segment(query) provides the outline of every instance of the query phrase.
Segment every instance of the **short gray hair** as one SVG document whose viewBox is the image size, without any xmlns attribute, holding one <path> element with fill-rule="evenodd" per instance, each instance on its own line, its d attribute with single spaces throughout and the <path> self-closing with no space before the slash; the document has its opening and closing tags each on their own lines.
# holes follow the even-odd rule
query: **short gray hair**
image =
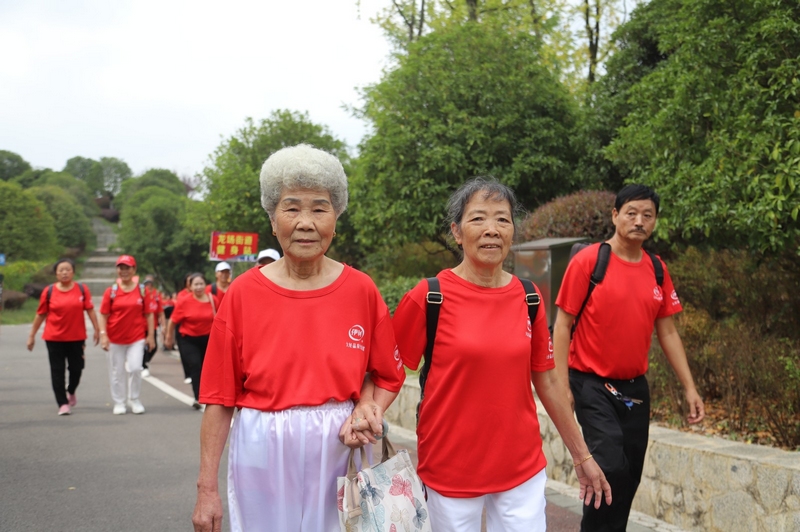
<svg viewBox="0 0 800 532">
<path fill-rule="evenodd" d="M 466 207 L 472 197 L 477 193 L 482 193 L 485 199 L 491 198 L 508 201 L 511 211 L 513 224 L 514 218 L 521 215 L 523 211 L 516 198 L 515 194 L 511 188 L 499 182 L 496 178 L 489 176 L 478 176 L 469 180 L 459 187 L 450 197 L 447 204 L 447 224 L 454 223 L 460 227 Z M 514 223 L 515 231 L 517 225 Z"/>
<path fill-rule="evenodd" d="M 307 144 L 301 144 L 276 151 L 263 164 L 260 175 L 261 197 L 263 207 L 272 220 L 282 192 L 287 189 L 296 189 L 303 188 L 327 191 L 330 195 L 333 208 L 337 218 L 345 211 L 348 201 L 348 188 L 347 179 L 342 164 L 334 155 Z"/>
</svg>

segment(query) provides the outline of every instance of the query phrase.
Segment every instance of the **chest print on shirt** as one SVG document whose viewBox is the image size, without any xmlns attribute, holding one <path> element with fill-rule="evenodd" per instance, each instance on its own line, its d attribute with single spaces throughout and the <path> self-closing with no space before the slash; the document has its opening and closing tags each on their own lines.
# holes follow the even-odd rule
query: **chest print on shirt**
<svg viewBox="0 0 800 532">
<path fill-rule="evenodd" d="M 346 342 L 346 347 L 354 349 L 358 349 L 365 352 L 365 347 L 363 343 L 365 332 L 364 328 L 360 325 L 357 324 L 350 327 L 348 331 L 348 338 L 353 341 Z"/>
<path fill-rule="evenodd" d="M 680 305 L 679 297 L 678 296 L 675 290 L 673 290 L 670 297 L 671 297 L 672 303 L 673 306 Z"/>
<path fill-rule="evenodd" d="M 658 301 L 659 302 L 663 301 L 663 295 L 660 287 L 658 286 L 657 286 L 653 288 L 654 300 Z"/>
</svg>

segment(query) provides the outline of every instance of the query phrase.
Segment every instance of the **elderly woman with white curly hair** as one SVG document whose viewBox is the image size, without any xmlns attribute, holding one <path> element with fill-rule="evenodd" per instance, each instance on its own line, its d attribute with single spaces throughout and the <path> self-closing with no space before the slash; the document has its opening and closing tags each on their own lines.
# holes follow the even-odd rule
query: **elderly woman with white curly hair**
<svg viewBox="0 0 800 532">
<path fill-rule="evenodd" d="M 364 445 L 382 434 L 382 416 L 401 388 L 405 375 L 396 346 L 388 309 L 370 277 L 325 256 L 335 235 L 335 223 L 348 204 L 347 180 L 341 164 L 336 157 L 305 144 L 279 150 L 267 159 L 261 171 L 262 204 L 285 255 L 279 260 L 241 275 L 231 285 L 215 318 L 204 364 L 200 388 L 200 402 L 207 405 L 201 427 L 201 463 L 193 522 L 196 531 L 221 530 L 222 506 L 217 480 L 221 455 L 230 431 L 228 463 L 228 500 L 231 530 L 332 531 L 340 529 L 336 501 L 336 477 L 346 475 L 349 448 Z"/>
</svg>

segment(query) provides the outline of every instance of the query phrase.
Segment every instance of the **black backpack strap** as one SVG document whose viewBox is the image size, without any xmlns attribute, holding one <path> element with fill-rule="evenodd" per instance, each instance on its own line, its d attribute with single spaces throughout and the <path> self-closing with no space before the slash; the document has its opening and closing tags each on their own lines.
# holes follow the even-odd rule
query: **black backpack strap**
<svg viewBox="0 0 800 532">
<path fill-rule="evenodd" d="M 49 306 L 53 290 L 54 285 L 50 284 L 47 289 L 46 302 L 47 302 L 48 310 L 49 312 Z"/>
<path fill-rule="evenodd" d="M 86 298 L 85 297 L 85 285 L 82 283 L 77 283 L 81 293 L 82 297 Z"/>
<path fill-rule="evenodd" d="M 217 285 L 216 283 L 212 283 L 211 286 L 211 294 L 215 296 L 217 295 Z"/>
<path fill-rule="evenodd" d="M 541 301 L 540 297 L 536 290 L 534 283 L 528 279 L 519 278 L 519 279 L 525 290 L 526 295 L 525 299 L 527 306 L 531 327 L 532 329 L 536 318 Z"/>
<path fill-rule="evenodd" d="M 573 323 L 570 336 L 574 335 L 578 322 L 587 304 L 592 293 L 597 285 L 604 279 L 610 258 L 611 246 L 606 241 L 599 245 L 597 258 L 593 272 L 590 278 L 590 283 L 586 295 L 579 311 Z"/>
<path fill-rule="evenodd" d="M 656 280 L 659 287 L 663 286 L 664 277 L 664 273 L 663 266 L 659 258 L 653 253 L 649 251 L 645 250 L 645 251 L 649 256 L 653 264 Z"/>
<path fill-rule="evenodd" d="M 424 357 L 424 363 L 419 375 L 420 395 L 420 401 L 417 406 L 417 421 L 419 418 L 419 409 L 424 396 L 424 389 L 431 366 L 433 349 L 437 329 L 440 310 L 443 299 L 443 295 L 440 290 L 440 284 L 438 278 L 434 277 L 426 278 L 428 286 L 428 291 L 426 295 L 426 345 Z"/>
</svg>

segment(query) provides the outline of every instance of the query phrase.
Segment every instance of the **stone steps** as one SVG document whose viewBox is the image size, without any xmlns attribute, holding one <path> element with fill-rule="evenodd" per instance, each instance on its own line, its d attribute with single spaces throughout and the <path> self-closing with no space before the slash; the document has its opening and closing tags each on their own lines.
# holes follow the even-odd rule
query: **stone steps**
<svg viewBox="0 0 800 532">
<path fill-rule="evenodd" d="M 98 246 L 87 259 L 79 281 L 85 284 L 94 296 L 101 296 L 107 287 L 111 286 L 117 278 L 115 263 L 120 253 L 109 249 L 116 243 L 116 235 L 111 227 L 99 218 L 95 218 L 92 222 L 93 229 L 97 236 Z"/>
</svg>

